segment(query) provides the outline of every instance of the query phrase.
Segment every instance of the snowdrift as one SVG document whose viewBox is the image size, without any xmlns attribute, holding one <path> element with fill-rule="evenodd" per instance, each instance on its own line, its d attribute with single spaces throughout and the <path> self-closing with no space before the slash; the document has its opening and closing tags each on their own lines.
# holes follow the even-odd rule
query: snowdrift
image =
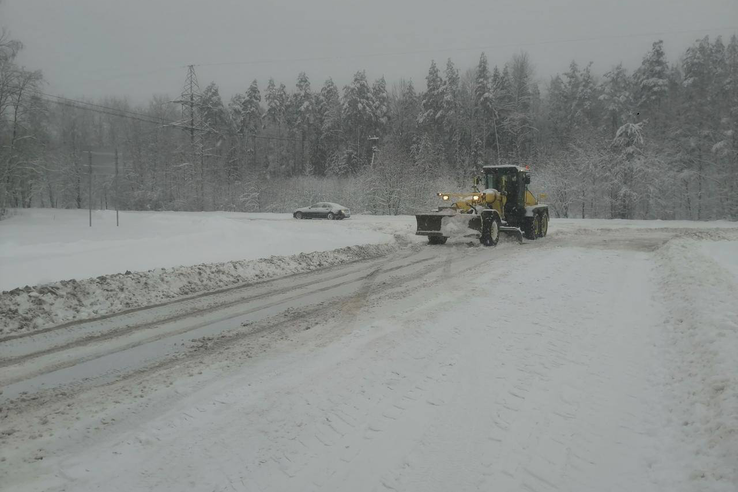
<svg viewBox="0 0 738 492">
<path fill-rule="evenodd" d="M 378 257 L 392 252 L 400 247 L 400 243 L 351 246 L 332 250 L 285 256 L 273 256 L 263 259 L 205 264 L 106 275 L 80 280 L 67 280 L 31 287 L 17 288 L 0 294 L 0 335 L 7 336 L 28 332 L 73 321 L 98 317 L 199 294 L 252 283 L 287 275 L 301 273 L 336 265 Z"/>
<path fill-rule="evenodd" d="M 666 471 L 661 475 L 669 484 L 669 490 L 696 490 L 733 491 L 738 482 L 738 373 L 735 368 L 738 350 L 738 242 L 733 234 L 732 241 L 708 241 L 712 239 L 731 239 L 720 234 L 695 232 L 668 241 L 655 255 L 660 275 L 660 297 L 669 310 L 664 332 L 666 336 L 665 393 L 670 402 L 663 416 L 668 428 L 679 430 L 672 444 L 680 453 L 677 474 Z"/>
<path fill-rule="evenodd" d="M 116 227 L 115 211 L 93 211 L 93 227 L 89 227 L 87 210 L 25 209 L 0 222 L 0 291 L 73 279 L 83 279 L 118 273 L 233 261 L 254 260 L 271 256 L 285 256 L 369 244 L 392 243 L 394 234 L 401 232 L 394 222 L 359 216 L 340 222 L 321 220 L 296 221 L 290 214 L 249 214 L 229 212 L 126 212 L 121 214 L 120 227 Z M 415 224 L 405 217 L 407 225 Z"/>
</svg>

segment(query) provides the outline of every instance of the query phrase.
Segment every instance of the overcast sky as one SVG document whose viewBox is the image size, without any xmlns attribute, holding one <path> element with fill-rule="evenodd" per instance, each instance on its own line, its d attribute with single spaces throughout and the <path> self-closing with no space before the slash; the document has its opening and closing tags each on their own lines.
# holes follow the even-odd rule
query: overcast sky
<svg viewBox="0 0 738 492">
<path fill-rule="evenodd" d="M 726 39 L 738 32 L 738 0 L 266 0 L 0 0 L 0 24 L 26 46 L 19 61 L 29 69 L 42 69 L 48 82 L 47 91 L 72 97 L 127 96 L 135 102 L 145 101 L 151 94 L 179 94 L 184 80 L 186 64 L 196 64 L 201 87 L 214 80 L 225 98 L 245 89 L 253 79 L 258 79 L 262 90 L 270 76 L 292 88 L 299 71 L 307 72 L 316 90 L 329 75 L 341 86 L 349 82 L 355 70 L 364 69 L 371 80 L 384 75 L 390 85 L 401 78 L 412 78 L 419 90 L 425 88 L 425 77 L 431 58 L 443 65 L 449 56 L 462 70 L 474 66 L 483 50 L 492 64 L 504 64 L 515 52 L 528 51 L 541 80 L 566 69 L 572 58 L 583 64 L 592 60 L 597 74 L 622 61 L 629 69 L 636 67 L 655 39 L 664 39 L 667 53 L 672 60 L 698 37 L 722 34 Z"/>
</svg>

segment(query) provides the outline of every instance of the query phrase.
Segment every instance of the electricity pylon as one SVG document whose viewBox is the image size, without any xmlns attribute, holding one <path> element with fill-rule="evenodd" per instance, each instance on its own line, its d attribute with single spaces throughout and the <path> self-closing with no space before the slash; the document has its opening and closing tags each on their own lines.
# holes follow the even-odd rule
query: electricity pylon
<svg viewBox="0 0 738 492">
<path fill-rule="evenodd" d="M 205 161 L 203 136 L 204 132 L 201 107 L 202 103 L 202 95 L 195 71 L 194 65 L 189 65 L 187 74 L 180 98 L 172 102 L 182 105 L 182 119 L 172 125 L 187 130 L 190 136 L 189 146 L 180 149 L 180 155 L 188 155 L 189 162 L 180 164 L 185 171 L 185 182 L 195 184 L 196 171 L 199 167 L 199 177 L 196 190 L 201 210 L 204 209 L 204 184 L 205 178 L 204 174 Z"/>
</svg>

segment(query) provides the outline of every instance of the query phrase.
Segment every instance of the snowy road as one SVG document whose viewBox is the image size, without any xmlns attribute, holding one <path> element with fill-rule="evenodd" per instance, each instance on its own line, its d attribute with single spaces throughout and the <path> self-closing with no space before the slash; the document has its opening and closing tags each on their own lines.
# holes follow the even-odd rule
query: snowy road
<svg viewBox="0 0 738 492">
<path fill-rule="evenodd" d="M 7 490 L 148 490 L 403 491 L 498 490 L 566 491 L 735 490 L 732 449 L 719 447 L 701 478 L 685 467 L 693 450 L 681 441 L 682 408 L 669 398 L 681 348 L 670 331 L 671 315 L 689 323 L 662 294 L 672 259 L 659 253 L 661 247 L 681 231 L 647 229 L 562 234 L 521 246 L 509 242 L 492 249 L 456 244 L 440 247 L 412 246 L 390 256 L 230 290 L 150 309 L 0 341 L 1 430 L 0 481 Z M 726 300 L 737 291 L 734 276 L 719 277 Z M 735 241 L 721 243 L 714 257 L 735 253 Z M 690 239 L 683 253 L 693 260 L 702 242 Z M 721 321 L 735 323 L 735 313 L 727 313 Z M 728 332 L 722 343 L 735 342 L 735 333 Z"/>
<path fill-rule="evenodd" d="M 101 383 L 201 348 L 203 338 L 224 337 L 250 337 L 268 331 L 284 331 L 284 327 L 348 304 L 354 299 L 363 301 L 367 289 L 375 283 L 395 288 L 438 271 L 445 257 L 430 250 L 417 248 L 392 257 L 304 275 L 298 275 L 253 286 L 240 287 L 211 295 L 167 303 L 166 305 L 113 316 L 99 321 L 76 323 L 69 326 L 0 339 L 0 365 L 3 369 L 0 384 L 3 388 L 0 401 L 17 398 L 21 393 L 34 393 L 76 383 Z"/>
</svg>

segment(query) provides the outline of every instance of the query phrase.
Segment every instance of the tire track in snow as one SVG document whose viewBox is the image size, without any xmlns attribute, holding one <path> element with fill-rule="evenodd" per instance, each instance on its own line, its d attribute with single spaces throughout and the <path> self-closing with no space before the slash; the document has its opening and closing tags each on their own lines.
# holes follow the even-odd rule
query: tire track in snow
<svg viewBox="0 0 738 492">
<path fill-rule="evenodd" d="M 641 458 L 642 409 L 632 396 L 644 396 L 641 379 L 648 353 L 637 345 L 644 340 L 635 312 L 645 312 L 633 289 L 649 277 L 623 268 L 629 260 L 642 269 L 644 256 L 632 252 L 551 248 L 546 251 L 537 244 L 518 249 L 477 250 L 448 267 L 454 278 L 439 287 L 438 275 L 446 276 L 444 267 L 424 265 L 425 276 L 383 287 L 377 282 L 356 317 L 360 321 L 351 337 L 340 327 L 310 330 L 289 348 L 295 354 L 270 354 L 275 364 L 253 377 L 269 360 L 244 367 L 237 378 L 224 377 L 222 392 L 206 389 L 189 403 L 176 405 L 177 418 L 152 416 L 153 425 L 144 425 L 142 440 L 155 441 L 155 445 L 134 444 L 125 449 L 140 456 L 123 462 L 97 457 L 124 475 L 140 465 L 147 478 L 127 482 L 143 487 L 181 488 L 189 483 L 224 489 L 240 481 L 244 489 L 301 490 L 503 490 L 507 483 L 514 490 L 631 490 L 648 490 L 642 467 L 630 467 Z M 81 472 L 87 464 L 84 453 L 77 463 L 63 462 L 68 489 L 100 486 Z M 326 333 L 334 345 L 314 354 L 301 345 Z M 191 409 L 201 407 L 203 398 L 216 399 L 206 420 Z M 622 327 L 614 323 L 622 309 L 634 311 Z M 412 291 L 400 306 L 389 302 L 393 295 Z M 90 448 L 99 457 L 112 448 L 104 444 Z M 301 313 L 319 320 L 332 308 L 325 305 L 318 314 Z M 208 350 L 208 357 L 226 358 L 225 353 Z M 168 483 L 156 470 L 170 470 Z M 599 264 L 585 261 L 594 254 Z M 162 430 L 176 420 L 176 428 Z"/>
<path fill-rule="evenodd" d="M 369 288 L 378 275 L 411 270 L 409 274 L 393 277 L 394 285 L 402 284 L 422 277 L 439 268 L 433 263 L 416 271 L 412 268 L 427 262 L 441 262 L 437 256 L 432 255 L 398 265 L 386 264 L 379 268 L 371 267 L 350 274 L 362 273 L 361 277 L 315 289 L 311 289 L 304 293 L 257 306 L 246 310 L 238 310 L 181 328 L 174 324 L 171 329 L 140 340 L 116 345 L 107 350 L 80 357 L 65 358 L 58 362 L 19 375 L 7 377 L 3 384 L 4 392 L 0 395 L 0 400 L 12 399 L 24 391 L 38 391 L 45 385 L 52 388 L 61 384 L 69 378 L 75 378 L 74 374 L 87 373 L 91 383 L 96 374 L 94 369 L 82 370 L 83 365 L 95 363 L 110 373 L 111 369 L 110 363 L 104 364 L 96 362 L 110 357 L 153 344 L 166 342 L 174 337 L 181 337 L 197 330 L 206 329 L 213 324 L 235 319 L 321 293 L 339 289 L 359 282 L 364 289 Z M 240 338 L 255 336 L 274 330 L 279 330 L 291 320 L 297 321 L 306 316 L 314 316 L 334 310 L 335 306 L 332 302 L 327 305 L 300 310 L 287 318 L 280 318 L 275 322 L 267 321 L 265 325 L 255 325 L 246 331 L 238 330 L 211 344 L 209 349 L 215 349 Z M 142 370 L 158 370 L 166 366 L 172 355 L 162 352 L 164 360 L 160 363 L 152 359 Z M 140 371 L 120 367 L 118 377 L 122 377 L 126 372 L 134 374 Z M 91 343 L 73 344 L 64 349 L 72 351 Z M 75 370 L 67 376 L 55 376 L 65 371 Z M 207 309 L 206 312 L 217 312 L 225 309 Z M 115 342 L 120 338 L 111 336 L 109 340 Z M 236 306 L 242 303 L 235 301 L 228 306 Z M 108 382 L 109 376 L 103 379 L 97 378 L 102 382 Z M 125 333 L 137 332 L 134 327 Z M 408 257 L 404 256 L 394 261 L 402 261 Z M 337 302 L 341 302 L 343 296 L 339 294 Z M 118 358 L 120 363 L 126 359 Z M 26 362 L 24 358 L 19 364 Z M 155 328 L 160 325 L 155 325 L 150 328 Z M 334 278 L 344 277 L 340 275 Z"/>
<path fill-rule="evenodd" d="M 60 343 L 51 347 L 20 356 L 0 358 L 0 368 L 22 363 L 28 360 L 67 350 L 122 337 L 131 333 L 155 329 L 165 325 L 198 316 L 202 316 L 236 306 L 266 299 L 287 293 L 300 290 L 317 285 L 313 279 L 292 286 L 284 287 L 280 286 L 273 290 L 225 302 L 221 302 L 202 308 L 195 307 L 178 314 L 149 322 L 127 325 L 120 328 L 109 329 L 99 334 L 88 335 L 81 338 L 72 337 L 72 341 Z M 366 268 L 351 270 L 326 277 L 319 280 L 318 284 L 324 283 L 357 274 Z M 423 258 L 396 268 L 405 268 L 429 261 L 433 258 Z M 27 334 L 24 338 L 28 337 L 45 339 L 49 336 L 45 331 L 44 334 L 34 333 Z M 75 322 L 75 326 L 84 325 L 94 325 L 99 319 Z M 292 300 L 321 290 L 313 290 L 307 293 L 286 300 Z M 120 313 L 104 318 L 123 317 L 130 313 Z M 338 286 L 352 283 L 356 280 L 351 280 L 338 284 Z M 12 345 L 3 349 L 9 353 L 13 350 Z M 220 291 L 212 295 L 220 295 L 224 293 Z M 242 286 L 235 290 L 248 289 Z M 67 325 L 57 328 L 69 328 Z M 181 304 L 186 301 L 176 301 Z M 0 347 L 4 344 L 0 340 Z M 33 341 L 27 343 L 32 345 Z"/>
</svg>

